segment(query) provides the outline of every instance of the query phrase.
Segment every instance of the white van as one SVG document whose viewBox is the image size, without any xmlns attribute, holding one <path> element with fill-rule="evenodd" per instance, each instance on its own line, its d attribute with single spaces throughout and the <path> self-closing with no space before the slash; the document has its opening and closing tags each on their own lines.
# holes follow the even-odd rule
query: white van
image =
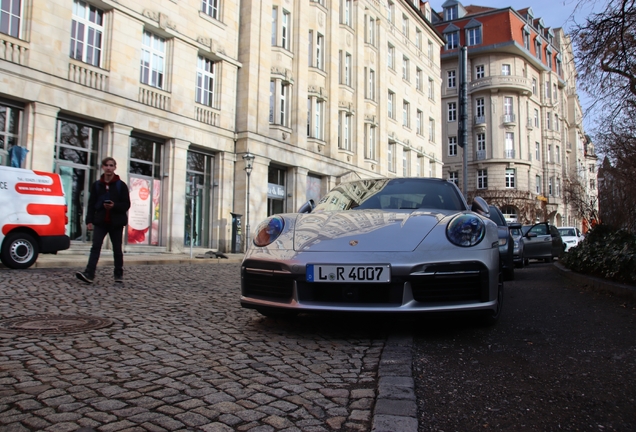
<svg viewBox="0 0 636 432">
<path fill-rule="evenodd" d="M 56 174 L 4 166 L 0 166 L 0 259 L 5 266 L 15 269 L 24 269 L 34 264 L 40 253 L 56 253 L 60 250 L 69 249 L 70 239 L 66 234 L 66 226 L 68 222 L 66 202 L 60 176 Z"/>
</svg>

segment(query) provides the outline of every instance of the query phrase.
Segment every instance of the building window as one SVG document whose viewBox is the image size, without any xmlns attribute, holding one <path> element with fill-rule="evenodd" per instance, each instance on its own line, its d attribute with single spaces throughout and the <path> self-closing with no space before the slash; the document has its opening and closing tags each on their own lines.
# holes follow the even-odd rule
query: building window
<svg viewBox="0 0 636 432">
<path fill-rule="evenodd" d="M 407 16 L 405 15 L 403 15 L 402 20 L 402 32 L 404 36 L 408 38 L 409 34 L 409 20 Z"/>
<path fill-rule="evenodd" d="M 423 135 L 424 131 L 423 130 L 424 114 L 422 110 L 417 110 L 416 127 L 416 133 L 419 135 Z"/>
<path fill-rule="evenodd" d="M 541 153 L 540 144 L 539 142 L 535 142 L 535 159 L 538 161 L 542 160 L 541 159 Z"/>
<path fill-rule="evenodd" d="M 538 109 L 534 109 L 534 126 L 538 128 L 539 126 L 539 113 Z"/>
<path fill-rule="evenodd" d="M 387 160 L 388 170 L 391 172 L 395 172 L 395 146 L 397 146 L 393 143 L 389 143 L 388 145 L 387 156 Z"/>
<path fill-rule="evenodd" d="M 339 77 L 340 84 L 345 84 L 343 85 L 351 86 L 352 81 L 351 76 L 352 78 L 352 58 L 351 54 L 340 51 L 340 60 L 341 64 L 340 69 L 340 79 Z"/>
<path fill-rule="evenodd" d="M 504 97 L 504 122 L 514 122 L 515 118 L 513 110 L 513 98 L 511 97 Z"/>
<path fill-rule="evenodd" d="M 20 144 L 20 137 L 22 110 L 3 104 L 0 100 L 0 166 L 4 165 L 9 166 L 11 165 L 9 155 L 10 149 Z"/>
<path fill-rule="evenodd" d="M 450 102 L 452 103 L 448 103 L 448 122 L 453 122 L 457 120 L 457 103 L 455 102 Z"/>
<path fill-rule="evenodd" d="M 503 64 L 502 67 L 501 74 L 507 76 L 511 75 L 511 66 L 508 64 Z"/>
<path fill-rule="evenodd" d="M 458 152 L 457 137 L 449 137 L 448 140 L 448 156 L 452 157 L 457 156 Z"/>
<path fill-rule="evenodd" d="M 347 26 L 351 26 L 352 22 L 352 0 L 341 0 L 340 5 L 341 17 L 341 23 L 347 25 Z"/>
<path fill-rule="evenodd" d="M 557 85 L 555 84 L 553 84 L 553 98 L 556 103 L 558 100 L 558 96 Z"/>
<path fill-rule="evenodd" d="M 395 114 L 396 116 L 395 109 L 395 93 L 389 90 L 388 95 L 388 104 L 387 102 L 388 108 L 388 117 L 392 119 L 395 119 Z"/>
<path fill-rule="evenodd" d="M 344 150 L 351 151 L 351 140 L 352 126 L 351 128 L 352 121 L 352 117 L 350 113 L 343 111 L 339 112 L 338 144 L 338 148 Z"/>
<path fill-rule="evenodd" d="M 289 106 L 291 99 L 291 87 L 289 83 L 278 80 L 272 80 L 270 83 L 270 102 L 269 121 L 271 124 L 275 124 L 283 126 L 289 126 Z"/>
<path fill-rule="evenodd" d="M 535 95 L 537 95 L 537 82 L 536 78 L 532 78 L 532 93 Z"/>
<path fill-rule="evenodd" d="M 273 7 L 272 18 L 272 46 L 277 46 L 289 50 L 290 48 L 290 26 L 291 20 L 290 13 L 284 10 L 282 11 L 279 22 L 279 7 Z"/>
<path fill-rule="evenodd" d="M 557 145 L 555 147 L 555 155 L 556 163 L 561 163 L 560 152 L 560 147 L 561 146 Z"/>
<path fill-rule="evenodd" d="M 466 34 L 467 40 L 467 45 L 470 46 L 477 45 L 481 44 L 482 40 L 481 35 L 481 26 L 479 27 L 471 28 L 467 30 Z"/>
<path fill-rule="evenodd" d="M 529 51 L 530 49 L 530 33 L 526 31 L 524 31 L 523 34 L 524 47 Z"/>
<path fill-rule="evenodd" d="M 418 67 L 416 67 L 416 73 L 415 80 L 416 90 L 421 91 L 423 90 L 422 86 L 423 74 L 423 70 Z"/>
<path fill-rule="evenodd" d="M 553 183 L 554 179 L 553 177 L 549 177 L 548 182 L 548 195 L 551 196 L 553 195 Z"/>
<path fill-rule="evenodd" d="M 515 169 L 513 169 L 508 168 L 505 172 L 505 187 L 508 188 L 514 188 L 516 187 L 515 182 Z"/>
<path fill-rule="evenodd" d="M 70 46 L 70 54 L 71 58 L 99 67 L 101 66 L 101 58 L 103 39 L 103 12 L 93 6 L 81 1 L 75 0 L 73 4 L 73 15 Z M 2 19 L 4 28 L 4 3 L 3 1 Z M 20 3 L 15 1 L 11 3 Z"/>
<path fill-rule="evenodd" d="M 144 30 L 142 40 L 141 73 L 140 81 L 144 84 L 162 89 L 164 88 L 165 55 L 166 47 L 166 43 L 164 39 Z"/>
<path fill-rule="evenodd" d="M 558 114 L 554 114 L 554 126 L 556 131 L 558 132 L 559 130 L 559 123 Z"/>
<path fill-rule="evenodd" d="M 410 103 L 404 100 L 403 103 L 403 126 L 408 127 L 410 127 Z"/>
<path fill-rule="evenodd" d="M 208 59 L 198 55 L 197 64 L 197 76 L 195 102 L 212 107 L 215 107 L 215 63 Z"/>
<path fill-rule="evenodd" d="M 475 115 L 481 123 L 485 123 L 485 102 L 484 98 L 478 98 L 475 100 L 476 108 Z"/>
<path fill-rule="evenodd" d="M 369 160 L 376 160 L 376 127 L 370 124 L 365 124 L 365 158 Z"/>
<path fill-rule="evenodd" d="M 432 42 L 433 41 L 428 40 L 428 56 L 429 60 L 433 60 L 434 56 L 434 46 Z"/>
<path fill-rule="evenodd" d="M 314 31 L 309 29 L 309 66 L 324 70 L 324 36 L 319 33 L 315 33 L 315 41 L 314 38 Z"/>
<path fill-rule="evenodd" d="M 421 51 L 422 49 L 422 31 L 418 28 L 416 28 L 416 32 L 415 43 L 417 49 Z"/>
<path fill-rule="evenodd" d="M 455 183 L 455 185 L 459 186 L 459 179 L 458 172 L 456 171 L 453 171 L 449 172 L 448 180 L 451 182 Z"/>
<path fill-rule="evenodd" d="M 477 171 L 477 189 L 487 189 L 488 187 L 488 183 L 487 170 L 485 169 L 481 169 Z"/>
<path fill-rule="evenodd" d="M 455 70 L 451 70 L 447 72 L 447 82 L 448 88 L 455 88 L 456 86 L 456 72 Z"/>
<path fill-rule="evenodd" d="M 430 78 L 429 76 L 428 87 L 428 96 L 430 100 L 434 99 L 435 95 L 434 88 L 435 90 L 435 84 L 433 78 Z"/>
<path fill-rule="evenodd" d="M 435 121 L 433 118 L 429 118 L 429 141 L 431 142 L 435 142 Z"/>
<path fill-rule="evenodd" d="M 395 6 L 393 2 L 391 1 L 389 1 L 387 7 L 387 19 L 389 23 L 394 24 L 395 10 Z"/>
<path fill-rule="evenodd" d="M 476 79 L 480 79 L 485 77 L 485 69 L 484 65 L 477 65 L 476 68 Z"/>
<path fill-rule="evenodd" d="M 367 68 L 365 68 L 366 82 L 367 82 L 366 91 L 366 98 L 370 100 L 375 100 L 375 74 L 374 70 Z"/>
<path fill-rule="evenodd" d="M 535 178 L 536 192 L 537 194 L 541 194 L 541 178 L 540 176 L 536 176 Z"/>
<path fill-rule="evenodd" d="M 448 7 L 444 8 L 444 15 L 445 21 L 448 21 L 453 20 L 458 18 L 458 5 Z"/>
<path fill-rule="evenodd" d="M 512 132 L 506 132 L 505 135 L 505 158 L 509 159 L 513 159 L 515 157 L 514 144 L 514 133 Z"/>
<path fill-rule="evenodd" d="M 486 144 L 485 133 L 478 133 L 476 137 L 477 145 L 477 159 L 480 160 L 486 159 Z"/>
<path fill-rule="evenodd" d="M 409 161 L 408 163 L 409 157 L 409 152 L 407 149 L 403 149 L 402 156 L 402 175 L 405 177 L 409 176 Z"/>
<path fill-rule="evenodd" d="M 542 45 L 538 35 L 535 41 L 535 48 L 536 52 L 535 53 L 537 58 L 540 60 L 542 59 Z"/>
<path fill-rule="evenodd" d="M 387 61 L 388 67 L 394 70 L 395 68 L 395 47 L 391 44 L 389 42 L 388 46 L 387 57 Z"/>
<path fill-rule="evenodd" d="M 20 38 L 21 10 L 22 6 L 20 0 L 1 0 L 0 19 L 0 33 L 4 33 L 16 38 Z"/>
<path fill-rule="evenodd" d="M 213 18 L 218 20 L 219 18 L 219 1 L 221 0 L 202 0 L 202 11 L 206 14 Z"/>
<path fill-rule="evenodd" d="M 409 72 L 410 68 L 410 60 L 406 57 L 404 55 L 403 60 L 403 72 L 402 76 L 404 80 L 408 81 L 410 80 L 410 76 Z"/>
<path fill-rule="evenodd" d="M 550 144 L 548 144 L 547 148 L 547 152 L 546 159 L 548 163 L 552 162 L 552 156 L 551 158 L 552 149 L 552 145 Z"/>
<path fill-rule="evenodd" d="M 546 128 L 549 130 L 551 130 L 551 114 L 552 113 L 548 112 L 546 114 Z"/>
<path fill-rule="evenodd" d="M 320 100 L 315 97 L 309 97 L 308 100 L 307 134 L 308 137 L 313 138 L 320 140 L 324 140 L 323 131 L 324 101 Z"/>
<path fill-rule="evenodd" d="M 454 32 L 450 32 L 446 34 L 447 43 L 446 44 L 446 49 L 449 49 L 448 50 L 457 48 L 459 44 L 459 33 L 460 32 L 456 31 Z"/>
<path fill-rule="evenodd" d="M 368 21 L 366 22 L 367 28 L 367 43 L 373 46 L 375 46 L 376 25 L 376 21 L 373 17 L 369 17 Z"/>
</svg>

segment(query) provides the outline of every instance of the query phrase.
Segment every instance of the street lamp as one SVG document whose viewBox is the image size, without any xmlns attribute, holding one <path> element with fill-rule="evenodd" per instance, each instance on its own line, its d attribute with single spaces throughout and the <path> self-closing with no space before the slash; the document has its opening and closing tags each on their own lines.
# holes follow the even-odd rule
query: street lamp
<svg viewBox="0 0 636 432">
<path fill-rule="evenodd" d="M 247 177 L 247 187 L 246 194 L 247 198 L 246 215 L 246 223 L 245 250 L 247 250 L 247 243 L 250 237 L 250 227 L 249 223 L 250 219 L 250 177 L 253 167 L 253 163 L 255 156 L 248 151 L 247 153 L 242 156 L 245 162 L 244 170 L 246 171 Z"/>
</svg>

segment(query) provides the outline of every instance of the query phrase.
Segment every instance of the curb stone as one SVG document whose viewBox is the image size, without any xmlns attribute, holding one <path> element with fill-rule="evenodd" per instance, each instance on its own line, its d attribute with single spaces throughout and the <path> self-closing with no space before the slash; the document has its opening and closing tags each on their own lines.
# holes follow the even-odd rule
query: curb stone
<svg viewBox="0 0 636 432">
<path fill-rule="evenodd" d="M 412 374 L 412 354 L 413 340 L 412 336 L 400 335 L 391 335 L 387 340 L 380 359 L 378 375 L 378 393 L 372 423 L 372 432 L 418 432 L 417 409 L 414 382 Z"/>
<path fill-rule="evenodd" d="M 588 289 L 592 289 L 599 292 L 604 292 L 612 294 L 618 297 L 625 298 L 633 301 L 636 300 L 636 286 L 627 285 L 592 276 L 577 273 L 567 268 L 563 265 L 559 263 L 554 263 L 553 267 L 566 277 L 577 282 L 585 285 Z"/>
</svg>

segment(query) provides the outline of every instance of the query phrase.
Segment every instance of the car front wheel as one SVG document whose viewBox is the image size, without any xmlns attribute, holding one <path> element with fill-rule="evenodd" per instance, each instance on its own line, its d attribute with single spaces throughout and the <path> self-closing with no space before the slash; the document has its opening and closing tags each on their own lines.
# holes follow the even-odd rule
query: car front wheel
<svg viewBox="0 0 636 432">
<path fill-rule="evenodd" d="M 495 310 L 486 312 L 486 313 L 483 319 L 483 324 L 490 326 L 495 325 L 499 321 L 501 314 L 503 306 L 504 296 L 504 288 L 503 275 L 500 273 L 498 284 L 497 302 L 497 306 Z"/>
<path fill-rule="evenodd" d="M 0 254 L 1 261 L 8 267 L 14 269 L 26 269 L 34 264 L 39 254 L 39 245 L 33 236 L 27 233 L 19 232 L 14 232 L 5 237 Z"/>
</svg>

